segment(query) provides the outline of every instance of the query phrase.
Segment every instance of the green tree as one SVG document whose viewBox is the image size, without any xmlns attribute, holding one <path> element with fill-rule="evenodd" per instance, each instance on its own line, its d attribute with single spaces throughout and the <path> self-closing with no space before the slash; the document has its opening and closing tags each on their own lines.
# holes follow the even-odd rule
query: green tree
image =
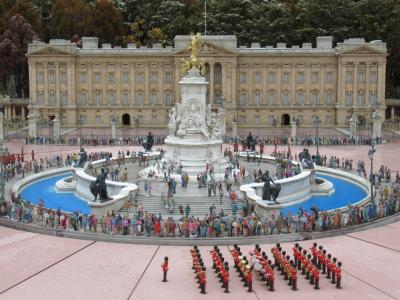
<svg viewBox="0 0 400 300">
<path fill-rule="evenodd" d="M 43 29 L 40 16 L 30 3 L 29 1 L 25 0 L 17 0 L 13 6 L 8 10 L 6 12 L 4 16 L 4 19 L 6 23 L 7 23 L 9 19 L 13 16 L 17 14 L 19 14 L 24 17 L 24 18 L 32 27 L 39 37 L 43 38 Z"/>
<path fill-rule="evenodd" d="M 49 32 L 52 38 L 60 38 L 71 39 L 74 35 L 78 35 L 79 37 L 91 35 L 93 34 L 92 21 L 92 16 L 90 7 L 82 0 L 71 0 L 67 1 L 63 0 L 55 0 L 52 9 L 49 25 Z"/>
<path fill-rule="evenodd" d="M 15 87 L 15 92 L 18 97 L 26 97 L 29 95 L 28 74 L 28 69 L 27 60 L 25 56 L 28 46 L 37 36 L 29 22 L 28 22 L 19 13 L 10 18 L 5 31 L 0 38 L 0 71 L 1 87 L 4 92 L 7 88 L 7 84 L 10 79 L 14 77 Z"/>
<path fill-rule="evenodd" d="M 123 25 L 122 13 L 118 10 L 110 0 L 97 0 L 94 4 L 92 11 L 92 15 L 93 25 L 94 34 L 98 37 L 101 43 L 121 43 L 124 30 Z"/>
<path fill-rule="evenodd" d="M 38 13 L 40 16 L 42 22 L 42 26 L 44 31 L 43 37 L 47 42 L 50 38 L 49 29 L 49 23 L 52 6 L 53 1 L 45 0 L 30 0 L 31 3 L 34 8 Z"/>
</svg>

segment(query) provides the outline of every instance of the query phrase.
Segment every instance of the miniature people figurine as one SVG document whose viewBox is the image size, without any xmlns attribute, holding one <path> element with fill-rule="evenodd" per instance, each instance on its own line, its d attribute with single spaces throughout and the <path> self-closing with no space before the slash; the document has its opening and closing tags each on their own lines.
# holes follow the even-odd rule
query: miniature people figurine
<svg viewBox="0 0 400 300">
<path fill-rule="evenodd" d="M 205 267 L 202 267 L 202 270 L 200 274 L 199 275 L 199 281 L 201 292 L 202 294 L 206 294 L 206 277 L 205 273 L 206 269 Z"/>
<path fill-rule="evenodd" d="M 250 268 L 247 273 L 246 279 L 247 285 L 248 283 L 248 288 L 247 292 L 253 292 L 252 285 L 253 279 L 252 275 L 253 267 L 250 267 Z"/>
<path fill-rule="evenodd" d="M 337 289 L 341 289 L 342 288 L 341 285 L 341 268 L 342 264 L 343 263 L 339 262 L 338 261 L 337 266 L 335 270 L 336 276 L 336 287 Z"/>
<path fill-rule="evenodd" d="M 167 282 L 167 278 L 168 266 L 168 257 L 165 257 L 164 260 L 163 264 L 161 265 L 163 272 L 163 278 L 162 282 Z"/>
<path fill-rule="evenodd" d="M 315 284 L 314 289 L 319 289 L 319 280 L 320 272 L 318 268 L 314 268 L 313 273 L 314 282 Z"/>
</svg>

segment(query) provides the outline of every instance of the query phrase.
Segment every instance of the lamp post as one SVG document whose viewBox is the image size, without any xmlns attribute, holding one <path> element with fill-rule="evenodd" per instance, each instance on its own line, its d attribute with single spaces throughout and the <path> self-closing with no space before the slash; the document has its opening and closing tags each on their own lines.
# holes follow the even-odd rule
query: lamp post
<svg viewBox="0 0 400 300">
<path fill-rule="evenodd" d="M 317 165 L 321 165 L 321 159 L 319 151 L 319 125 L 321 122 L 321 121 L 317 115 L 313 117 L 315 118 L 314 119 L 313 122 L 316 127 L 316 131 L 317 149 L 317 153 L 315 158 L 315 162 Z"/>
<path fill-rule="evenodd" d="M 79 115 L 79 127 L 80 137 L 80 141 L 79 146 L 80 144 L 80 149 L 82 149 L 83 142 L 82 133 L 82 115 Z"/>
<path fill-rule="evenodd" d="M 373 158 L 374 154 L 376 151 L 375 147 L 374 130 L 374 120 L 378 115 L 377 110 L 379 106 L 379 102 L 377 100 L 374 104 L 374 105 L 376 109 L 371 115 L 371 149 L 368 150 L 368 156 L 370 160 L 370 184 L 371 202 L 375 201 L 374 200 L 375 196 L 373 192 L 373 184 L 374 180 L 373 169 Z"/>
<path fill-rule="evenodd" d="M 373 177 L 374 179 L 373 172 L 373 157 L 374 153 L 376 150 L 374 147 L 374 143 L 372 138 L 371 140 L 371 149 L 368 150 L 368 156 L 370 160 L 370 184 L 371 202 L 375 201 L 374 200 L 373 185 Z"/>
<path fill-rule="evenodd" d="M 4 157 L 4 150 L 3 145 L 4 143 L 1 139 L 0 144 L 0 153 L 1 161 L 0 159 L 1 167 L 0 186 L 0 206 L 4 204 L 5 200 L 5 190 L 4 171 L 3 161 Z"/>
</svg>

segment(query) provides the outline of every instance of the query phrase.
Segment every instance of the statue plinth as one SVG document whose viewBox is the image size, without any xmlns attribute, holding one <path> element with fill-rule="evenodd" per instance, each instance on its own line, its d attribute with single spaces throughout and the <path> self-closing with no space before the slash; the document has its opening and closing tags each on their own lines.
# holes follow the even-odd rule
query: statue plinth
<svg viewBox="0 0 400 300">
<path fill-rule="evenodd" d="M 168 148 L 165 157 L 169 163 L 176 163 L 182 165 L 182 171 L 190 175 L 196 175 L 206 170 L 207 164 L 213 164 L 215 173 L 224 172 L 228 165 L 221 151 L 222 140 L 225 134 L 225 128 L 223 111 L 212 112 L 211 106 L 206 104 L 206 94 L 208 82 L 200 74 L 199 70 L 194 67 L 189 70 L 187 75 L 179 82 L 181 90 L 182 100 L 170 111 L 169 134 L 165 141 Z"/>
</svg>

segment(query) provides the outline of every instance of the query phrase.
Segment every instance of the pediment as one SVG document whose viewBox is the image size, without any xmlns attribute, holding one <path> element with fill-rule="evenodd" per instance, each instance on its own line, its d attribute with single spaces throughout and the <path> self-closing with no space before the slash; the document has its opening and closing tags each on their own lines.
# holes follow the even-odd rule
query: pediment
<svg viewBox="0 0 400 300">
<path fill-rule="evenodd" d="M 221 54 L 225 54 L 230 55 L 234 54 L 234 53 L 222 47 L 217 46 L 209 42 L 201 42 L 199 49 L 199 56 L 203 56 Z M 190 55 L 191 53 L 187 48 L 186 49 L 178 51 L 176 54 L 181 54 Z"/>
<path fill-rule="evenodd" d="M 48 46 L 31 52 L 30 51 L 29 55 L 35 54 L 33 55 L 71 55 L 71 53 L 61 49 L 54 47 Z"/>
<path fill-rule="evenodd" d="M 342 54 L 349 54 L 362 55 L 381 54 L 385 54 L 385 52 L 380 51 L 376 49 L 369 47 L 365 45 L 361 45 L 363 46 L 356 47 L 352 49 L 342 52 Z"/>
</svg>

